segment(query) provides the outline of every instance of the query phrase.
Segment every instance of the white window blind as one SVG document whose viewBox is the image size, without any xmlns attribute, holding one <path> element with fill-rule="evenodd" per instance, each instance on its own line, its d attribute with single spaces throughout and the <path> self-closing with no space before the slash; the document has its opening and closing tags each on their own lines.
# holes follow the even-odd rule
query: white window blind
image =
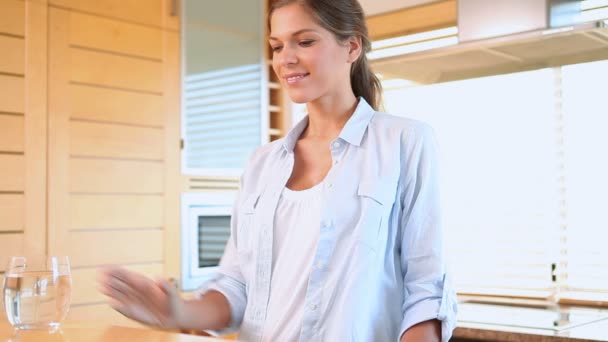
<svg viewBox="0 0 608 342">
<path fill-rule="evenodd" d="M 547 297 L 558 294 L 560 298 L 608 302 L 608 219 L 604 214 L 608 208 L 604 198 L 608 192 L 608 133 L 608 100 L 604 84 L 608 69 L 608 60 L 550 69 L 425 86 L 389 90 L 384 93 L 388 112 L 420 119 L 429 123 L 435 128 L 440 147 L 445 235 L 449 261 L 459 292 L 466 293 L 536 297 Z M 558 267 L 553 280 L 552 266 Z"/>
<path fill-rule="evenodd" d="M 558 259 L 559 247 L 557 165 L 554 89 L 554 76 L 552 70 L 537 71 L 387 91 L 385 95 L 386 106 L 389 112 L 419 119 L 431 124 L 435 129 L 441 152 L 442 191 L 446 246 L 449 257 L 449 264 L 459 292 L 470 293 L 544 297 L 550 295 L 553 287 L 551 267 Z"/>
<path fill-rule="evenodd" d="M 565 176 L 564 174 L 566 241 L 566 277 L 561 296 L 575 299 L 608 301 L 608 218 L 606 214 L 608 210 L 608 146 L 608 102 L 607 91 L 608 61 L 596 62 L 563 67 L 562 75 L 563 83 L 563 109 Z"/>
<path fill-rule="evenodd" d="M 218 266 L 230 234 L 230 216 L 217 216 L 203 215 L 198 217 L 198 229 L 199 263 L 199 267 L 203 267 Z"/>
<path fill-rule="evenodd" d="M 262 103 L 261 90 L 262 68 L 260 64 L 253 64 L 186 76 L 184 88 L 185 128 L 185 160 L 188 169 L 238 169 L 242 168 L 251 152 L 261 144 L 261 113 Z"/>
</svg>

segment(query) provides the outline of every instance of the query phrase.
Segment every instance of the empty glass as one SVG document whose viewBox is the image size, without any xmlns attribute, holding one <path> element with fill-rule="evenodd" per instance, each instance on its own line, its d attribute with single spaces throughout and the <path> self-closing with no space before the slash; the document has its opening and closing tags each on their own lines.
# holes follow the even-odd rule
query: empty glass
<svg viewBox="0 0 608 342">
<path fill-rule="evenodd" d="M 15 329 L 48 329 L 53 330 L 59 328 L 60 323 L 66 316 L 69 309 L 71 294 L 71 278 L 69 260 L 67 256 L 52 256 L 39 258 L 16 256 L 10 258 L 9 264 L 6 270 L 3 285 L 3 296 L 7 319 Z"/>
</svg>

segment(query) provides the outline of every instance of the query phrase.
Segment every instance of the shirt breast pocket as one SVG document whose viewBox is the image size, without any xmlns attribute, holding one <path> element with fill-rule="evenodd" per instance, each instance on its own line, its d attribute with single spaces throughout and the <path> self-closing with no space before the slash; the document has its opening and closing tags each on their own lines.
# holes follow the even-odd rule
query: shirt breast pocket
<svg viewBox="0 0 608 342">
<path fill-rule="evenodd" d="M 238 210 L 237 237 L 237 250 L 239 255 L 248 258 L 251 256 L 253 241 L 256 238 L 254 233 L 256 217 L 257 205 L 259 198 L 259 194 L 249 194 L 244 200 L 241 206 Z"/>
<path fill-rule="evenodd" d="M 358 241 L 375 251 L 378 246 L 380 236 L 385 236 L 385 234 L 380 234 L 381 230 L 387 225 L 388 217 L 395 199 L 397 184 L 389 180 L 377 178 L 375 179 L 363 179 L 358 186 L 357 194 L 360 202 L 360 219 L 358 225 Z"/>
</svg>

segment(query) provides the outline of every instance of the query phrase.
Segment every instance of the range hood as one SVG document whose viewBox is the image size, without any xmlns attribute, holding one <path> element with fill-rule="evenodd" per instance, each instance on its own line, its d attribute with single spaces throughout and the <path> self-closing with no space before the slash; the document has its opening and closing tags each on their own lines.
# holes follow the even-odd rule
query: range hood
<svg viewBox="0 0 608 342">
<path fill-rule="evenodd" d="M 420 51 L 370 59 L 375 72 L 382 74 L 385 79 L 399 78 L 423 84 L 442 82 L 522 71 L 562 65 L 608 59 L 608 19 L 581 23 L 581 0 L 458 0 L 458 44 Z"/>
</svg>

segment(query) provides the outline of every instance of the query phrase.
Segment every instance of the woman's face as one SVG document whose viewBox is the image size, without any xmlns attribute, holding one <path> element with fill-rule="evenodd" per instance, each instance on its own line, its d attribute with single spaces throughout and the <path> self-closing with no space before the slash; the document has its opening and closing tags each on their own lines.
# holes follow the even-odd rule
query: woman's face
<svg viewBox="0 0 608 342">
<path fill-rule="evenodd" d="M 326 96 L 338 96 L 345 91 L 350 91 L 350 68 L 353 61 L 352 43 L 340 44 L 332 33 L 318 25 L 307 11 L 300 4 L 290 4 L 274 11 L 271 18 L 270 44 L 273 51 L 273 68 L 283 86 L 287 90 L 292 101 L 299 103 L 310 102 Z"/>
</svg>

